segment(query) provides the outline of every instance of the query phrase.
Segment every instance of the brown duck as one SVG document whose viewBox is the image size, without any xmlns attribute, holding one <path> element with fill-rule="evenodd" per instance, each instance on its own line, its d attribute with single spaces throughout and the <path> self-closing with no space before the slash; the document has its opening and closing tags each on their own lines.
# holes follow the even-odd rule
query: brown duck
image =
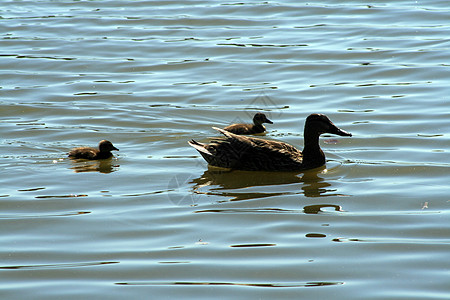
<svg viewBox="0 0 450 300">
<path fill-rule="evenodd" d="M 253 120 L 253 124 L 233 124 L 226 127 L 223 129 L 225 130 L 232 133 L 242 135 L 247 135 L 264 133 L 267 129 L 261 124 L 266 123 L 273 124 L 273 122 L 267 118 L 265 114 L 259 112 L 254 115 Z"/>
<path fill-rule="evenodd" d="M 114 150 L 120 150 L 113 146 L 113 145 L 110 141 L 104 140 L 103 140 L 99 142 L 99 144 L 98 149 L 97 149 L 90 147 L 81 147 L 73 149 L 68 153 L 69 158 L 80 159 L 90 159 L 88 160 L 105 159 L 110 158 L 112 155 L 111 151 Z"/>
<path fill-rule="evenodd" d="M 304 133 L 304 149 L 301 151 L 286 143 L 282 142 L 251 137 L 242 136 L 234 134 L 222 129 L 213 127 L 224 135 L 224 137 L 212 140 L 210 144 L 204 144 L 191 140 L 188 143 L 197 150 L 210 165 L 218 167 L 241 170 L 256 171 L 301 171 L 314 168 L 319 167 L 325 164 L 325 156 L 319 145 L 319 136 L 324 133 L 330 133 L 342 136 L 353 136 L 349 133 L 340 129 L 332 123 L 326 115 L 320 114 L 312 114 L 306 118 Z"/>
</svg>

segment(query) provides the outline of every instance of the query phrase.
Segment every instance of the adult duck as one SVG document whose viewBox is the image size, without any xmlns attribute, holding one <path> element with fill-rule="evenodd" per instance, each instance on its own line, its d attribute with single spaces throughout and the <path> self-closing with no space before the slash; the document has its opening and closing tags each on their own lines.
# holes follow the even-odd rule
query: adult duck
<svg viewBox="0 0 450 300">
<path fill-rule="evenodd" d="M 99 142 L 99 144 L 98 149 L 97 149 L 90 147 L 81 147 L 73 149 L 68 153 L 69 158 L 80 159 L 90 159 L 88 160 L 105 159 L 110 158 L 112 155 L 111 151 L 116 150 L 120 150 L 113 146 L 113 145 L 110 141 L 104 140 L 103 140 Z"/>
<path fill-rule="evenodd" d="M 261 124 L 266 123 L 273 124 L 273 122 L 267 118 L 265 114 L 259 112 L 254 115 L 253 120 L 253 124 L 233 124 L 226 127 L 223 129 L 225 130 L 232 133 L 242 135 L 247 135 L 264 133 L 266 130 L 265 126 Z"/>
<path fill-rule="evenodd" d="M 351 134 L 335 126 L 326 115 L 320 114 L 311 114 L 306 120 L 304 130 L 304 148 L 302 152 L 293 146 L 283 142 L 243 136 L 234 134 L 222 129 L 213 127 L 224 135 L 224 137 L 212 140 L 210 144 L 203 144 L 192 140 L 188 142 L 191 146 L 195 148 L 209 164 L 213 166 L 231 169 L 254 171 L 301 171 L 314 168 L 319 167 L 325 164 L 325 156 L 319 145 L 319 136 L 324 133 L 329 133 L 344 136 L 352 136 Z"/>
</svg>

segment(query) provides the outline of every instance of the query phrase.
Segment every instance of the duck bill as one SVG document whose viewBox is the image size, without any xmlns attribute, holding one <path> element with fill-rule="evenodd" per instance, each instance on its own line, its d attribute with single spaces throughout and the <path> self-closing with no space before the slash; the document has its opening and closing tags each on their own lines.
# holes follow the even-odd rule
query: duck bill
<svg viewBox="0 0 450 300">
<path fill-rule="evenodd" d="M 335 126 L 333 127 L 335 128 L 333 128 L 328 132 L 334 134 L 341 136 L 347 136 L 351 137 L 352 135 L 352 134 L 341 129 Z"/>
<path fill-rule="evenodd" d="M 110 150 L 114 150 L 119 151 L 119 149 L 115 147 L 112 147 L 114 148 Z"/>
<path fill-rule="evenodd" d="M 266 118 L 264 122 L 269 124 L 273 124 L 274 123 L 270 120 Z"/>
</svg>

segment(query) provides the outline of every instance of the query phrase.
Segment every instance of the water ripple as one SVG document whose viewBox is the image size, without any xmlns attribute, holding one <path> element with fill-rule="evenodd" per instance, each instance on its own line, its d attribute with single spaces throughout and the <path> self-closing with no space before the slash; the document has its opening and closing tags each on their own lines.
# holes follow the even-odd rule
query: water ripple
<svg viewBox="0 0 450 300">
<path fill-rule="evenodd" d="M 99 262 L 77 263 L 70 263 L 52 264 L 30 265 L 5 266 L 0 266 L 0 269 L 7 270 L 21 270 L 26 269 L 35 270 L 56 269 L 77 268 L 82 267 L 86 267 L 103 265 L 116 264 L 120 262 L 108 261 L 106 262 Z"/>
<path fill-rule="evenodd" d="M 316 282 L 294 283 L 244 283 L 222 282 L 204 282 L 196 281 L 198 282 L 190 281 L 178 281 L 176 282 L 119 282 L 115 284 L 118 285 L 144 286 L 151 285 L 195 285 L 226 286 L 239 286 L 271 288 L 281 288 L 316 287 L 328 286 L 337 285 L 341 285 L 345 282 Z"/>
</svg>

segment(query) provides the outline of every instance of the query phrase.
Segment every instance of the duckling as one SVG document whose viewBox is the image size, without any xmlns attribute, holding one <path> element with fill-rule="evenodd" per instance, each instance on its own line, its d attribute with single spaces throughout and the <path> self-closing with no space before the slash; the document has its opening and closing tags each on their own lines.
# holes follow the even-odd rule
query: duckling
<svg viewBox="0 0 450 300">
<path fill-rule="evenodd" d="M 259 112 L 254 115 L 253 120 L 253 124 L 233 124 L 226 127 L 223 129 L 225 130 L 232 133 L 242 135 L 247 135 L 264 133 L 267 129 L 261 124 L 266 123 L 273 124 L 273 122 L 267 118 L 265 114 Z"/>
<path fill-rule="evenodd" d="M 282 142 L 251 137 L 237 135 L 222 129 L 214 127 L 213 128 L 223 134 L 224 137 L 212 140 L 210 144 L 205 144 L 192 140 L 187 142 L 199 152 L 209 165 L 223 168 L 240 170 L 255 171 L 302 171 L 319 167 L 325 165 L 325 156 L 319 145 L 319 136 L 324 133 L 330 133 L 342 136 L 352 136 L 352 134 L 340 129 L 332 123 L 326 115 L 322 114 L 311 114 L 306 120 L 304 130 L 304 147 L 302 152 L 290 144 Z"/>
<path fill-rule="evenodd" d="M 105 159 L 110 158 L 112 155 L 111 150 L 115 150 L 119 151 L 111 142 L 106 140 L 99 141 L 99 145 L 97 149 L 90 147 L 81 147 L 73 149 L 68 153 L 69 158 L 80 159 L 90 159 L 88 160 Z"/>
</svg>

